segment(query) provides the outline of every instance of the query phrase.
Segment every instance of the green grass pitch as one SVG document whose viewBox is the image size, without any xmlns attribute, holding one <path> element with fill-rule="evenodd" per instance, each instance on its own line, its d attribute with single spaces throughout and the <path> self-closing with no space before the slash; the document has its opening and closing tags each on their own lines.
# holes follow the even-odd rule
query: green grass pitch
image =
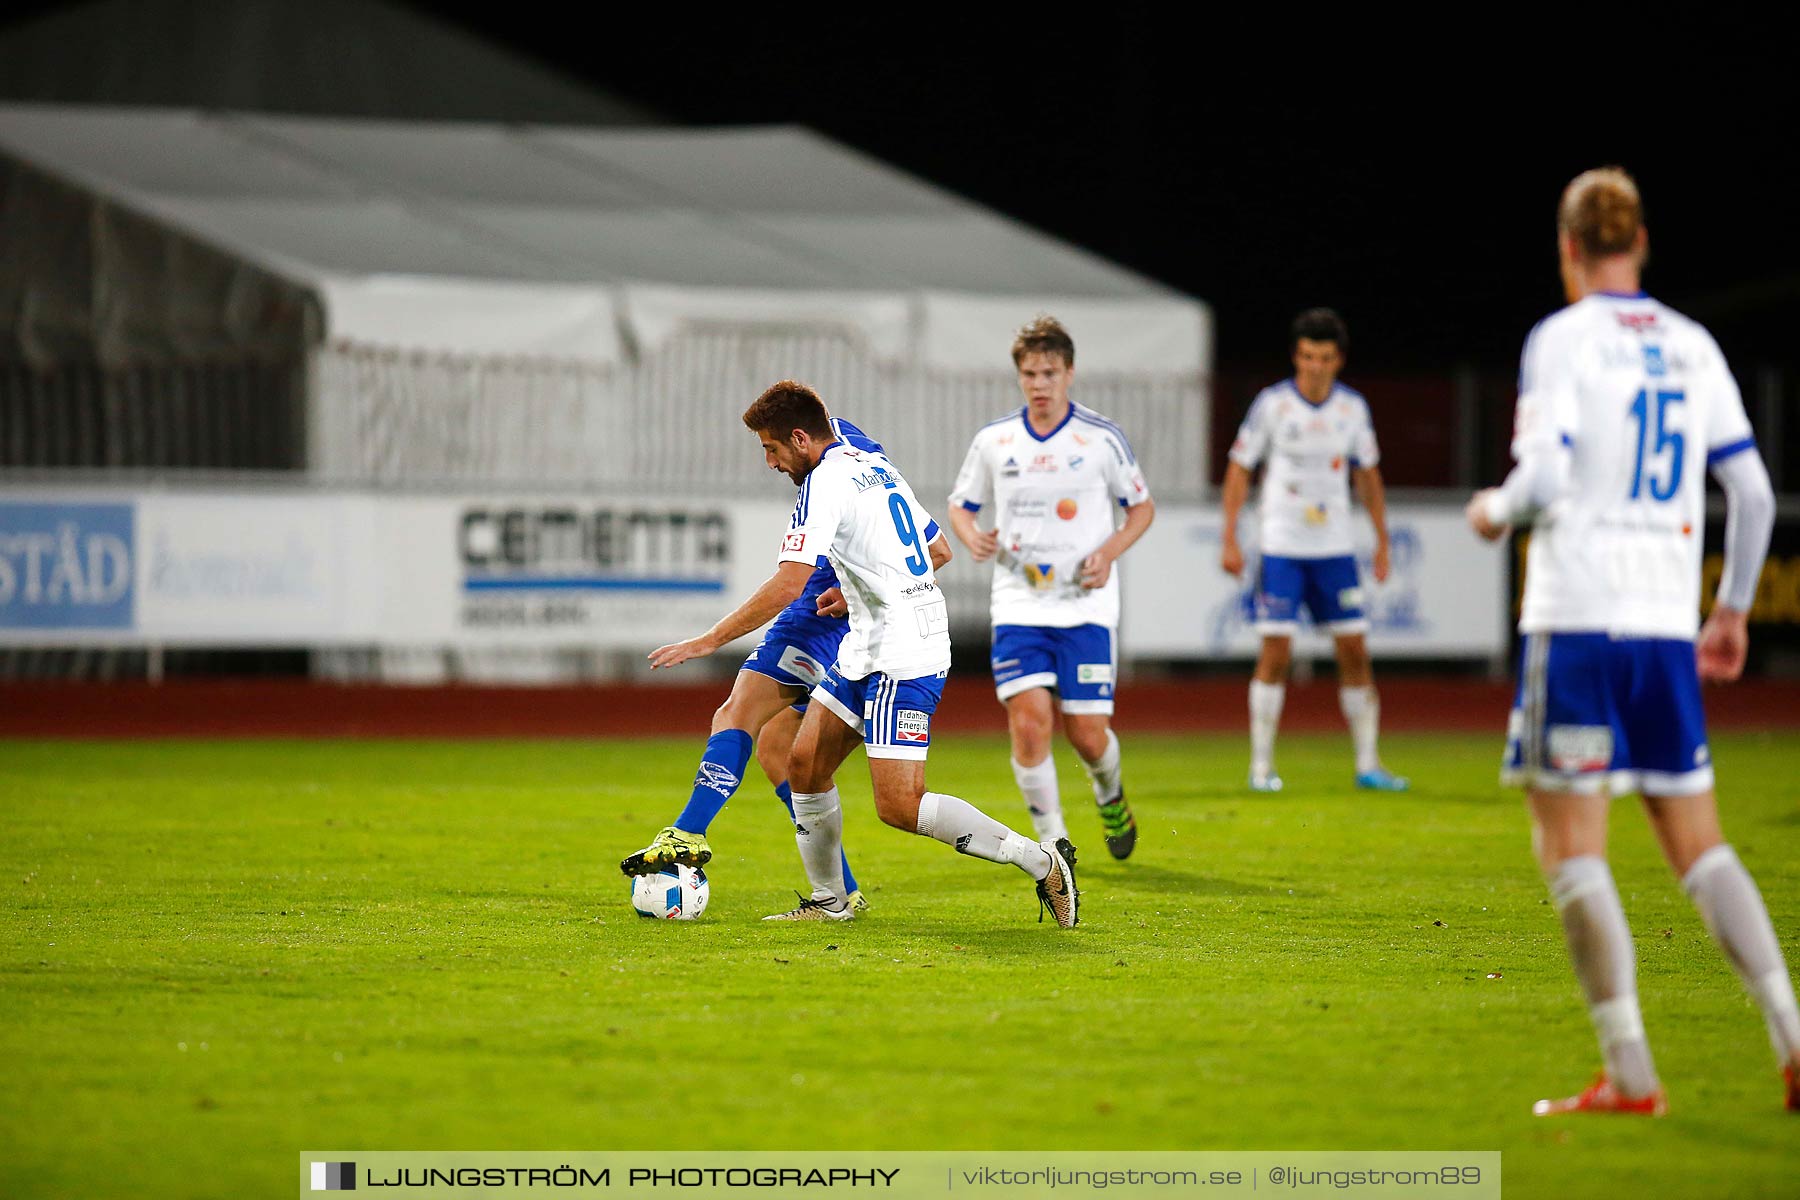
<svg viewBox="0 0 1800 1200">
<path fill-rule="evenodd" d="M 1761 1019 L 1665 868 L 1634 805 L 1614 809 L 1614 864 L 1639 949 L 1642 1004 L 1674 1110 L 1666 1120 L 1530 1117 L 1531 1100 L 1585 1086 L 1598 1058 L 1545 889 L 1532 867 L 1521 801 L 1495 784 L 1499 737 L 1388 738 L 1385 756 L 1417 783 L 1411 795 L 1378 796 L 1351 790 L 1345 738 L 1285 738 L 1283 795 L 1244 793 L 1242 739 L 1133 736 L 1126 730 L 1126 782 L 1142 828 L 1137 856 L 1122 865 L 1108 859 L 1074 759 L 1058 752 L 1086 901 L 1079 930 L 1040 925 L 1028 879 L 877 824 L 860 756 L 842 774 L 849 853 L 875 907 L 854 925 L 762 925 L 803 880 L 785 817 L 758 777 L 713 825 L 712 908 L 695 924 L 635 918 L 615 864 L 679 810 L 701 738 L 657 742 L 7 743 L 0 751 L 6 920 L 0 927 L 0 1043 L 9 1072 L 0 1119 L 0 1195 L 288 1195 L 300 1149 L 1501 1149 L 1507 1196 L 1800 1195 L 1800 1117 L 1785 1113 Z M 1719 737 L 1726 829 L 1766 894 L 1791 965 L 1800 961 L 1800 782 L 1782 738 Z M 953 738 L 933 747 L 931 783 L 1028 829 L 999 738 Z"/>
</svg>

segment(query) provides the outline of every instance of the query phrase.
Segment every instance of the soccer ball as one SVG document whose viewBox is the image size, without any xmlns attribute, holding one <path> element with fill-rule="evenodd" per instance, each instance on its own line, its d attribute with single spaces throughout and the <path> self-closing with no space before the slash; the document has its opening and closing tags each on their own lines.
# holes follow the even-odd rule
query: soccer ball
<svg viewBox="0 0 1800 1200">
<path fill-rule="evenodd" d="M 700 916 L 707 906 L 710 896 L 710 883 L 702 869 L 679 864 L 666 867 L 655 873 L 633 877 L 631 888 L 632 905 L 637 914 L 645 918 L 671 920 L 691 920 Z"/>
</svg>

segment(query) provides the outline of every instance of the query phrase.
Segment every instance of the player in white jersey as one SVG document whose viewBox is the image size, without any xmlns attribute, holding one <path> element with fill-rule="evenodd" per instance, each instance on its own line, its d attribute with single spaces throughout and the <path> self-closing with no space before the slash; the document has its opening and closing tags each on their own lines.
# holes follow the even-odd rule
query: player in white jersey
<svg viewBox="0 0 1800 1200">
<path fill-rule="evenodd" d="M 1235 576 L 1243 572 L 1246 559 L 1237 537 L 1237 524 L 1256 466 L 1266 463 L 1259 503 L 1261 557 L 1254 600 L 1261 647 L 1249 692 L 1252 753 L 1249 785 L 1256 791 L 1277 791 L 1283 785 L 1273 766 L 1274 745 L 1301 607 L 1333 635 L 1339 672 L 1340 706 L 1352 734 L 1358 788 L 1404 791 L 1409 783 L 1382 766 L 1378 753 L 1379 705 L 1366 638 L 1368 624 L 1352 540 L 1349 486 L 1351 479 L 1377 536 L 1371 569 L 1378 583 L 1386 580 L 1390 567 L 1384 492 L 1371 416 L 1364 396 L 1337 381 L 1347 350 L 1347 328 L 1331 309 L 1310 309 L 1295 319 L 1291 339 L 1295 377 L 1262 391 L 1253 401 L 1231 448 L 1223 490 L 1222 568 Z"/>
<path fill-rule="evenodd" d="M 1569 306 L 1538 324 L 1524 347 L 1512 453 L 1518 464 L 1501 487 L 1476 494 L 1466 512 L 1477 534 L 1494 541 L 1515 524 L 1533 526 L 1526 568 L 1521 679 L 1509 729 L 1505 777 L 1528 789 L 1535 850 L 1550 887 L 1604 1056 L 1605 1071 L 1578 1096 L 1537 1103 L 1539 1115 L 1594 1110 L 1659 1115 L 1667 1109 L 1640 1017 L 1631 937 L 1605 854 L 1610 796 L 1639 792 L 1668 862 L 1761 1008 L 1786 1080 L 1786 1107 L 1800 1112 L 1800 1012 L 1779 944 L 1756 885 L 1720 832 L 1699 679 L 1733 680 L 1743 671 L 1748 617 L 1772 527 L 1774 499 L 1735 383 L 1714 340 L 1702 327 L 1642 293 L 1639 280 L 1648 245 L 1637 186 L 1623 170 L 1608 168 L 1582 174 L 1563 192 L 1557 241 Z M 1729 499 L 1724 569 L 1713 610 L 1696 642 L 1706 476 L 1709 469 Z"/>
<path fill-rule="evenodd" d="M 843 877 L 841 809 L 833 774 L 859 742 L 866 746 L 877 813 L 887 824 L 944 842 L 961 853 L 1016 866 L 1036 879 L 1039 901 L 1064 928 L 1077 924 L 1079 895 L 1073 874 L 1075 851 L 1067 839 L 1040 844 L 1013 832 L 961 799 L 924 788 L 931 723 L 951 660 L 947 611 L 924 532 L 932 522 L 886 455 L 838 441 L 820 396 L 803 384 L 784 380 L 770 387 L 744 414 L 744 424 L 757 435 L 769 466 L 790 476 L 801 488 L 773 577 L 705 635 L 653 651 L 653 667 L 671 667 L 709 652 L 765 623 L 801 594 L 823 553 L 836 571 L 850 620 L 835 663 L 814 690 L 788 763 L 797 842 L 813 891 L 795 910 L 770 917 L 779 920 L 851 920 L 854 916 Z"/>
<path fill-rule="evenodd" d="M 950 526 L 978 562 L 995 559 L 992 588 L 992 664 L 997 693 L 1008 714 L 1013 771 L 1040 840 L 1067 837 L 1051 746 L 1056 722 L 1051 692 L 1056 691 L 1067 735 L 1087 768 L 1109 851 L 1118 860 L 1129 856 L 1136 842 L 1136 822 L 1124 796 L 1119 742 L 1111 727 L 1116 681 L 1116 629 L 1119 617 L 1119 580 L 1113 564 L 1151 525 L 1155 507 L 1129 444 L 1119 426 L 1068 398 L 1074 374 L 1074 341 L 1055 319 L 1042 316 L 1018 332 L 1011 351 L 1026 405 L 977 431 L 950 498 Z M 994 528 L 978 529 L 977 514 L 992 508 Z"/>
</svg>

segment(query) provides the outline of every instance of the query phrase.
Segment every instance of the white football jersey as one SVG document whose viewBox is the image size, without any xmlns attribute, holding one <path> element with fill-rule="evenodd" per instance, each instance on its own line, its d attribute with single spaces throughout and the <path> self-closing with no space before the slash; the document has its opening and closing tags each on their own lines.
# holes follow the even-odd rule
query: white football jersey
<svg viewBox="0 0 1800 1200">
<path fill-rule="evenodd" d="M 837 669 L 844 678 L 856 681 L 878 671 L 903 680 L 947 671 L 951 661 L 947 607 L 932 566 L 925 532 L 933 523 L 893 464 L 883 454 L 833 442 L 802 484 L 778 560 L 815 564 L 821 552 L 829 558 L 849 607 L 849 629 L 838 652 Z"/>
<path fill-rule="evenodd" d="M 976 434 L 949 500 L 974 513 L 995 504 L 995 529 L 999 537 L 992 586 L 991 612 L 993 624 L 1068 628 L 1088 624 L 1118 626 L 1120 571 L 1116 562 L 1107 584 L 1094 590 L 1080 586 L 1080 563 L 1115 532 L 1118 509 L 1139 505 L 1152 498 L 1124 433 L 1110 420 L 1078 404 L 1071 404 L 1070 413 L 1054 431 L 1041 437 L 1031 428 L 1024 408 L 985 426 Z"/>
<path fill-rule="evenodd" d="M 1529 543 L 1521 631 L 1603 631 L 1622 636 L 1692 638 L 1697 633 L 1707 465 L 1755 446 L 1739 390 L 1715 341 L 1703 327 L 1645 295 L 1595 293 L 1543 320 L 1529 336 L 1523 353 L 1512 450 L 1514 457 L 1570 450 L 1570 478 L 1561 495 L 1537 517 Z"/>
<path fill-rule="evenodd" d="M 1267 459 L 1258 505 L 1261 552 L 1282 557 L 1319 558 L 1354 554 L 1348 471 L 1378 465 L 1379 452 L 1367 403 L 1361 394 L 1338 382 L 1318 406 L 1302 396 L 1292 378 L 1261 391 L 1252 403 L 1229 452 L 1229 459 L 1250 471 Z"/>
</svg>

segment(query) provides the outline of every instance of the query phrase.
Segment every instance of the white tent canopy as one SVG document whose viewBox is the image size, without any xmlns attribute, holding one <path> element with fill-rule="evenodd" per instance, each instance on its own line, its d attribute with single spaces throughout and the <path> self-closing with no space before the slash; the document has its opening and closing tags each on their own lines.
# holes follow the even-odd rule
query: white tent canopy
<svg viewBox="0 0 1800 1200">
<path fill-rule="evenodd" d="M 1076 337 L 1087 370 L 1203 376 L 1211 368 L 1210 319 L 1206 306 L 1121 267 L 901 173 L 802 128 L 615 129 L 301 118 L 166 110 L 0 105 L 0 150 L 317 290 L 324 304 L 328 339 L 396 350 L 547 357 L 611 364 L 623 353 L 623 337 L 654 347 L 688 322 L 824 323 L 845 328 L 879 360 L 914 354 L 928 367 L 955 370 L 1003 368 L 1012 330 L 1039 310 L 1056 312 Z"/>
</svg>

